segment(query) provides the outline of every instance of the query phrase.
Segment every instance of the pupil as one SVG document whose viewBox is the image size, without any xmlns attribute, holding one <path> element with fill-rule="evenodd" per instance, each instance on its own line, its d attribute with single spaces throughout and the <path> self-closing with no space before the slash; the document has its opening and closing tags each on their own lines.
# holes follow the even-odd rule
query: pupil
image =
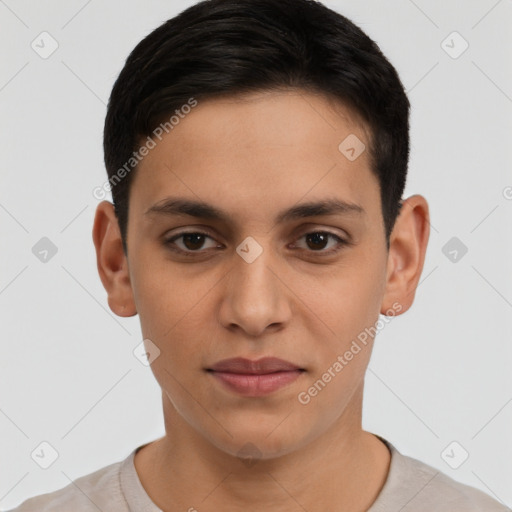
<svg viewBox="0 0 512 512">
<path fill-rule="evenodd" d="M 201 234 L 185 234 L 183 238 L 185 246 L 189 249 L 197 249 L 201 247 L 203 242 L 205 242 L 201 239 L 205 236 Z M 198 244 L 196 245 L 198 246 L 194 246 L 194 243 Z M 186 242 L 191 242 L 191 247 L 189 243 Z"/>
<path fill-rule="evenodd" d="M 319 243 L 322 247 L 319 248 L 323 248 L 325 247 L 325 243 L 327 240 L 327 235 L 324 233 L 315 233 L 313 234 L 308 235 L 308 241 L 313 240 L 313 244 L 317 244 Z"/>
</svg>

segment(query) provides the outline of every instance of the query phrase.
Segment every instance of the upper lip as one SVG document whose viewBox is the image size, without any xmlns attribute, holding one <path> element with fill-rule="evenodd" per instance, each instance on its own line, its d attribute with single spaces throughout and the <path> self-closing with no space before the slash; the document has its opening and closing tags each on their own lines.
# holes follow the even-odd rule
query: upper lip
<svg viewBox="0 0 512 512">
<path fill-rule="evenodd" d="M 272 357 L 264 357 L 257 360 L 251 360 L 240 357 L 222 360 L 207 369 L 207 370 L 221 372 L 243 374 L 266 374 L 283 371 L 288 371 L 301 370 L 303 369 L 294 364 L 278 358 Z"/>
</svg>

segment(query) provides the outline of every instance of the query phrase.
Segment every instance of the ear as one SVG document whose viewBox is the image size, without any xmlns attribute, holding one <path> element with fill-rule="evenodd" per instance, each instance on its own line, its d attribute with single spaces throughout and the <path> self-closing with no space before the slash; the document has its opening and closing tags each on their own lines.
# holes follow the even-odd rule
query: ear
<svg viewBox="0 0 512 512">
<path fill-rule="evenodd" d="M 420 195 L 413 195 L 404 201 L 390 237 L 390 244 L 387 265 L 387 272 L 385 292 L 381 306 L 381 315 L 394 309 L 393 304 L 397 303 L 402 307 L 397 314 L 401 314 L 409 309 L 413 302 L 416 290 L 423 268 L 426 250 L 430 233 L 429 210 L 427 200 Z"/>
<path fill-rule="evenodd" d="M 108 303 L 111 310 L 117 315 L 123 317 L 133 316 L 137 313 L 130 280 L 127 257 L 123 249 L 121 236 L 118 221 L 115 213 L 113 204 L 108 201 L 103 201 L 97 206 L 92 235 L 96 251 L 97 265 L 100 278 L 108 295 Z"/>
</svg>

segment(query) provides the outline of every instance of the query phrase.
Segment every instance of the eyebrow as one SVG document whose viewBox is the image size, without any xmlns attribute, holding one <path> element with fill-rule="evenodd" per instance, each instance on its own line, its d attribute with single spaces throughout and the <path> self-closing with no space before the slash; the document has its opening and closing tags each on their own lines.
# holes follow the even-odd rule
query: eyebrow
<svg viewBox="0 0 512 512">
<path fill-rule="evenodd" d="M 227 212 L 215 206 L 203 201 L 186 199 L 180 198 L 168 197 L 157 203 L 146 210 L 145 215 L 150 214 L 158 214 L 168 216 L 176 216 L 185 215 L 204 219 L 217 220 L 229 222 L 230 216 Z M 330 198 L 323 200 L 303 203 L 293 206 L 278 213 L 275 219 L 275 223 L 281 223 L 297 219 L 319 216 L 351 214 L 354 213 L 361 215 L 367 212 L 359 205 L 336 198 Z"/>
</svg>

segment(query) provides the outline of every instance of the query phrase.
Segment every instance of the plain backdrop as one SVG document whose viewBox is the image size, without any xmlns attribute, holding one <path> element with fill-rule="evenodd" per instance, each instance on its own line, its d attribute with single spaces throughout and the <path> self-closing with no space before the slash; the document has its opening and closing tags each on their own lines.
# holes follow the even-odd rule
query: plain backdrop
<svg viewBox="0 0 512 512">
<path fill-rule="evenodd" d="M 106 181 L 102 150 L 102 134 L 107 98 L 127 56 L 141 38 L 194 1 L 78 0 L 57 1 L 1 0 L 0 5 L 0 97 L 1 153 L 0 222 L 1 232 L 0 271 L 1 352 L 0 363 L 0 508 L 10 509 L 28 497 L 61 488 L 76 478 L 124 458 L 137 446 L 164 435 L 160 390 L 150 371 L 131 352 L 142 340 L 138 317 L 118 318 L 110 310 L 97 271 L 91 232 L 96 200 L 91 191 Z M 394 319 L 379 333 L 366 380 L 363 427 L 388 439 L 403 453 L 426 462 L 459 481 L 470 484 L 512 507 L 512 325 L 512 31 L 512 1 L 382 0 L 349 1 L 335 0 L 323 2 L 351 19 L 373 38 L 398 70 L 412 104 L 410 169 L 405 197 L 420 192 L 430 201 L 432 230 L 424 270 L 413 307 L 407 313 Z M 30 454 L 45 447 L 48 442 L 59 455 L 48 469 L 41 468 Z M 46 262 L 39 260 L 37 243 L 50 248 Z M 43 59 L 41 37 L 47 52 L 57 43 L 57 50 Z"/>
</svg>

